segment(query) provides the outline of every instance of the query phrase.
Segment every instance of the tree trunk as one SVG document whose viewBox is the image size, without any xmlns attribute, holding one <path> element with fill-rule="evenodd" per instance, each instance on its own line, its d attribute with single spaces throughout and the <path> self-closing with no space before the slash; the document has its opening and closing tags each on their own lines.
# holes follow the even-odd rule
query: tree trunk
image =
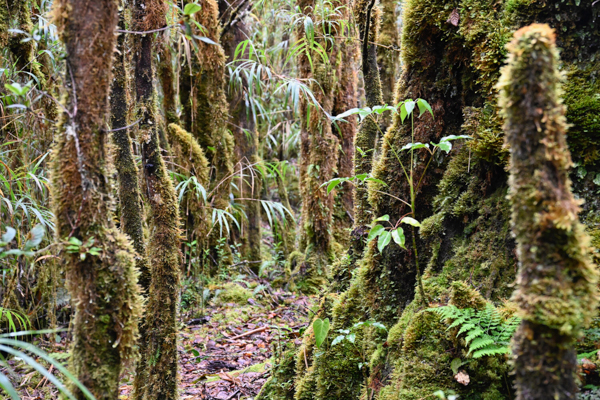
<svg viewBox="0 0 600 400">
<path fill-rule="evenodd" d="M 510 169 L 510 198 L 512 205 L 512 229 L 515 234 L 520 265 L 516 291 L 512 296 L 519 306 L 523 321 L 514 338 L 514 348 L 517 395 L 518 400 L 549 399 L 575 399 L 577 390 L 577 358 L 574 346 L 582 326 L 589 323 L 594 314 L 597 303 L 597 267 L 592 263 L 588 237 L 578 219 L 580 201 L 573 196 L 568 171 L 572 164 L 570 153 L 566 144 L 566 126 L 565 109 L 560 100 L 561 78 L 558 68 L 559 60 L 554 31 L 547 25 L 535 24 L 518 30 L 509 46 L 509 58 L 500 80 L 500 103 L 506 117 L 505 128 L 507 145 L 511 148 Z"/>
<path fill-rule="evenodd" d="M 70 364 L 75 375 L 98 399 L 118 399 L 119 376 L 123 366 L 133 355 L 142 301 L 136 281 L 134 250 L 126 237 L 114 226 L 106 143 L 106 121 L 117 15 L 117 4 L 111 0 L 101 1 L 60 0 L 54 3 L 55 22 L 66 49 L 66 86 L 63 91 L 66 110 L 61 117 L 51 159 L 52 208 L 56 216 L 56 237 L 58 241 L 77 238 L 82 242 L 78 252 L 72 251 L 64 254 L 67 283 L 74 308 L 72 354 Z M 86 397 L 78 389 L 72 388 L 77 398 L 82 400 Z M 99 256 L 89 253 L 92 246 L 101 248 Z"/>
<path fill-rule="evenodd" d="M 154 70 L 152 61 L 153 35 L 135 36 L 136 63 L 135 68 L 136 100 L 139 123 L 138 139 L 141 144 L 142 167 L 144 172 L 146 195 L 151 208 L 151 234 L 148 250 L 148 257 L 151 268 L 151 281 L 147 307 L 146 324 L 147 340 L 145 353 L 137 368 L 137 377 L 134 389 L 134 398 L 147 400 L 154 399 L 167 400 L 178 399 L 178 382 L 177 319 L 180 276 L 179 229 L 179 216 L 178 203 L 173 184 L 167 171 L 162 155 L 159 140 L 160 127 L 157 108 L 157 92 L 153 85 Z M 134 3 L 134 28 L 139 31 L 149 30 L 158 28 L 155 21 L 163 21 L 167 5 L 160 0 L 144 0 Z"/>
<path fill-rule="evenodd" d="M 241 226 L 242 253 L 246 259 L 253 262 L 249 267 L 257 274 L 262 259 L 261 254 L 262 235 L 261 230 L 261 205 L 259 201 L 261 196 L 262 177 L 256 171 L 261 160 L 258 152 L 259 144 L 255 121 L 256 116 L 252 115 L 251 109 L 247 106 L 248 84 L 244 78 L 229 89 L 227 97 L 230 113 L 228 124 L 228 128 L 233 134 L 235 141 L 235 153 L 239 163 L 241 181 L 238 186 L 240 190 L 239 197 L 252 199 L 243 202 L 247 220 L 243 220 Z M 230 4 L 225 1 L 219 1 L 220 16 L 223 26 L 221 41 L 224 52 L 229 62 L 233 61 L 236 49 L 239 43 L 248 38 L 250 34 L 246 24 L 246 16 L 252 8 L 252 2 L 246 3 L 242 0 L 238 0 Z M 240 54 L 238 58 L 244 58 L 248 55 Z"/>
<path fill-rule="evenodd" d="M 222 210 L 229 208 L 230 185 L 234 169 L 233 161 L 234 147 L 234 139 L 227 127 L 228 105 L 225 90 L 225 69 L 226 57 L 220 44 L 220 31 L 218 8 L 216 0 L 203 0 L 197 3 L 203 8 L 192 17 L 207 30 L 197 34 L 207 37 L 218 45 L 196 41 L 197 47 L 196 52 L 192 56 L 191 64 L 192 70 L 191 75 L 182 77 L 180 92 L 186 130 L 190 132 L 202 147 L 211 166 L 211 190 L 213 194 L 210 207 Z M 231 250 L 227 243 L 221 244 L 223 259 L 218 259 L 219 238 L 227 236 L 225 226 L 217 225 L 212 228 L 209 240 L 212 259 L 217 263 L 214 267 L 231 262 Z"/>
</svg>

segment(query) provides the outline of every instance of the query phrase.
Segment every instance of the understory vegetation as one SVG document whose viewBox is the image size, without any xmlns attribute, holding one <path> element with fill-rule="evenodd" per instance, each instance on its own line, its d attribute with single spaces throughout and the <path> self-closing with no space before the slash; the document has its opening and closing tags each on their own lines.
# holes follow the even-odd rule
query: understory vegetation
<svg viewBox="0 0 600 400">
<path fill-rule="evenodd" d="M 147 400 L 210 399 L 299 400 L 411 400 L 434 399 L 507 400 L 600 399 L 600 319 L 598 281 L 600 233 L 600 0 L 9 0 L 0 7 L 0 399 Z"/>
</svg>

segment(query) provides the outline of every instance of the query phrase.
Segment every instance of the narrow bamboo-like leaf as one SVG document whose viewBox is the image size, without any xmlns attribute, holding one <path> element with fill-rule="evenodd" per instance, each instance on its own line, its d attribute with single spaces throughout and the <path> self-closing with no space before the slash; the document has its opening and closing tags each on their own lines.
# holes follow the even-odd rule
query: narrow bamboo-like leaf
<svg viewBox="0 0 600 400">
<path fill-rule="evenodd" d="M 8 379 L 8 377 L 1 373 L 0 374 L 0 388 L 1 388 L 9 395 L 12 400 L 20 400 L 20 398 L 18 394 L 11 383 Z"/>
</svg>

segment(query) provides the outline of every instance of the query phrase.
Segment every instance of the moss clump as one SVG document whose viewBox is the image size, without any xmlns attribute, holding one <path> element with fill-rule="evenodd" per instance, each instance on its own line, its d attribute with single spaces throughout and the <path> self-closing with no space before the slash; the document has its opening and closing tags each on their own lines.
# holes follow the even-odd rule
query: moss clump
<svg viewBox="0 0 600 400">
<path fill-rule="evenodd" d="M 297 350 L 295 347 L 288 344 L 282 353 L 276 348 L 274 352 L 274 361 L 272 369 L 272 373 L 268 380 L 264 384 L 255 400 L 294 400 L 294 394 L 295 357 Z"/>
<path fill-rule="evenodd" d="M 567 121 L 571 126 L 568 132 L 568 144 L 575 160 L 585 166 L 595 165 L 600 158 L 600 61 L 595 61 L 584 66 L 572 65 L 566 71 L 566 82 L 564 86 L 564 101 L 567 108 L 566 113 Z"/>
<path fill-rule="evenodd" d="M 217 303 L 222 304 L 234 303 L 236 304 L 243 305 L 247 304 L 248 300 L 253 296 L 253 292 L 250 290 L 239 285 L 235 283 L 226 283 L 222 288 L 216 298 Z"/>
<path fill-rule="evenodd" d="M 568 170 L 572 163 L 566 143 L 566 130 L 565 109 L 560 99 L 561 76 L 557 68 L 559 61 L 554 32 L 548 25 L 535 24 L 518 30 L 509 47 L 510 55 L 498 86 L 501 90 L 500 104 L 506 117 L 505 129 L 507 141 L 511 148 L 510 180 L 512 209 L 512 227 L 516 237 L 520 266 L 517 289 L 513 295 L 523 321 L 514 338 L 513 352 L 515 356 L 517 398 L 560 398 L 565 393 L 576 393 L 576 362 L 573 344 L 581 328 L 590 321 L 597 303 L 597 268 L 591 261 L 589 239 L 578 219 L 580 201 L 575 199 L 572 193 Z"/>
</svg>

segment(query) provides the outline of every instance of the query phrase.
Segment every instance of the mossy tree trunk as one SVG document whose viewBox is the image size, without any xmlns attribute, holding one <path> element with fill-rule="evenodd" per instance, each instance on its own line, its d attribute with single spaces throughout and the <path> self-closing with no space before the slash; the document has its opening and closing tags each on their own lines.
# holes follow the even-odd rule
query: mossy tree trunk
<svg viewBox="0 0 600 400">
<path fill-rule="evenodd" d="M 558 68 L 559 60 L 554 31 L 547 25 L 535 24 L 518 30 L 509 46 L 509 58 L 499 83 L 501 91 L 500 103 L 506 117 L 505 130 L 507 143 L 511 148 L 510 167 L 510 200 L 512 204 L 512 227 L 516 237 L 520 264 L 516 290 L 513 297 L 519 306 L 523 321 L 514 338 L 514 347 L 517 399 L 575 399 L 577 390 L 577 361 L 574 345 L 581 328 L 591 320 L 597 304 L 597 268 L 591 261 L 589 239 L 578 219 L 580 201 L 573 196 L 568 172 L 572 164 L 570 153 L 566 145 L 566 128 L 565 107 L 560 103 L 561 78 Z"/>
<path fill-rule="evenodd" d="M 341 40 L 337 63 L 339 63 L 339 77 L 334 93 L 334 102 L 332 110 L 333 115 L 338 115 L 350 109 L 357 107 L 357 73 L 358 47 L 353 36 L 346 39 L 337 39 Z M 333 228 L 333 234 L 335 241 L 338 245 L 340 253 L 348 247 L 350 234 L 354 220 L 354 187 L 349 184 L 338 187 L 334 195 Z M 333 134 L 337 136 L 339 144 L 337 167 L 334 177 L 350 177 L 354 175 L 355 139 L 357 128 L 357 116 L 352 116 L 344 123 L 332 124 Z M 349 20 L 350 10 L 349 4 L 344 3 L 340 17 L 344 20 Z M 347 36 L 350 32 L 344 32 L 343 36 Z"/>
<path fill-rule="evenodd" d="M 301 105 L 301 148 L 300 185 L 302 201 L 302 222 L 304 253 L 304 261 L 294 274 L 299 276 L 296 284 L 301 290 L 314 291 L 326 283 L 328 267 L 334 258 L 334 237 L 332 233 L 332 218 L 334 206 L 333 194 L 328 194 L 323 184 L 333 178 L 337 168 L 339 139 L 333 132 L 331 121 L 326 116 L 332 114 L 335 97 L 335 91 L 340 77 L 341 45 L 338 41 L 328 42 L 325 37 L 324 25 L 315 22 L 314 40 L 320 42 L 327 55 L 327 59 L 313 51 L 311 55 L 313 62 L 312 69 L 305 51 L 298 57 L 299 79 L 311 79 L 310 87 L 318 106 L 303 98 Z M 313 20 L 320 14 L 314 9 L 316 2 L 301 0 L 296 3 L 302 13 Z M 300 28 L 297 35 L 309 42 L 312 35 Z M 332 35 L 344 35 L 337 29 L 332 27 Z M 311 51 L 309 43 L 306 51 Z"/>
<path fill-rule="evenodd" d="M 262 239 L 261 226 L 261 205 L 259 200 L 261 196 L 262 178 L 256 171 L 260 162 L 258 133 L 256 129 L 256 119 L 248 105 L 247 96 L 249 96 L 246 79 L 242 78 L 229 87 L 227 94 L 229 108 L 228 129 L 232 132 L 235 142 L 235 155 L 238 160 L 240 181 L 238 185 L 240 190 L 239 194 L 241 198 L 250 198 L 243 202 L 247 219 L 242 221 L 240 236 L 242 243 L 242 253 L 247 260 L 251 261 L 250 267 L 257 274 L 261 259 L 261 243 Z M 223 28 L 221 35 L 221 41 L 224 52 L 229 62 L 233 61 L 237 45 L 251 36 L 247 26 L 246 18 L 252 7 L 252 3 L 239 0 L 231 3 L 224 1 L 219 1 L 219 10 Z M 248 55 L 240 54 L 238 58 L 244 58 Z"/>
<path fill-rule="evenodd" d="M 137 54 L 135 69 L 135 77 L 137 108 L 139 122 L 138 139 L 141 145 L 142 166 L 145 180 L 145 193 L 151 208 L 151 235 L 148 247 L 148 257 L 151 268 L 151 280 L 146 317 L 147 344 L 143 360 L 138 364 L 134 398 L 139 399 L 158 399 L 163 400 L 178 399 L 178 382 L 177 319 L 180 278 L 179 227 L 179 209 L 174 187 L 166 168 L 162 155 L 159 138 L 160 123 L 157 109 L 158 95 L 153 83 L 154 73 L 152 48 L 154 42 L 152 35 L 135 36 L 135 50 Z M 137 1 L 133 8 L 134 22 L 134 29 L 141 31 L 156 29 L 156 21 L 164 21 L 167 4 L 160 0 Z"/>
<path fill-rule="evenodd" d="M 393 104 L 395 96 L 395 84 L 400 72 L 400 35 L 398 27 L 398 14 L 396 10 L 398 2 L 391 0 L 384 0 L 380 2 L 381 14 L 381 24 L 376 43 L 379 45 L 377 58 L 380 69 L 380 74 L 382 85 L 383 102 L 387 104 Z"/>
<path fill-rule="evenodd" d="M 234 139 L 227 125 L 229 109 L 225 89 L 225 72 L 226 56 L 220 44 L 220 29 L 218 6 L 216 0 L 203 0 L 197 3 L 203 8 L 193 16 L 207 31 L 198 33 L 198 35 L 207 37 L 218 45 L 197 41 L 196 53 L 192 55 L 191 65 L 192 71 L 190 76 L 186 75 L 181 78 L 180 93 L 185 129 L 189 131 L 202 147 L 211 166 L 211 190 L 213 194 L 210 207 L 224 210 L 229 207 L 230 184 L 234 171 L 233 157 L 234 151 Z M 213 262 L 226 264 L 231 262 L 231 251 L 226 242 L 221 253 L 225 259 L 218 260 L 216 248 L 221 232 L 226 233 L 225 227 L 217 225 L 212 228 L 209 240 Z"/>
<path fill-rule="evenodd" d="M 123 366 L 133 355 L 142 300 L 139 295 L 133 248 L 127 238 L 114 226 L 110 182 L 110 164 L 107 159 L 106 128 L 108 101 L 117 18 L 117 4 L 113 1 L 85 1 L 61 0 L 54 3 L 54 20 L 66 50 L 66 84 L 63 90 L 66 110 L 61 117 L 51 159 L 52 208 L 56 217 L 56 240 L 62 241 L 68 238 L 77 238 L 83 243 L 78 254 L 64 253 L 67 284 L 74 308 L 72 353 L 70 365 L 76 376 L 98 399 L 117 399 L 119 376 Z M 90 239 L 94 239 L 94 246 L 101 248 L 99 256 L 88 253 L 90 245 L 86 245 Z M 77 389 L 73 388 L 77 398 L 84 400 L 84 395 Z"/>
</svg>

